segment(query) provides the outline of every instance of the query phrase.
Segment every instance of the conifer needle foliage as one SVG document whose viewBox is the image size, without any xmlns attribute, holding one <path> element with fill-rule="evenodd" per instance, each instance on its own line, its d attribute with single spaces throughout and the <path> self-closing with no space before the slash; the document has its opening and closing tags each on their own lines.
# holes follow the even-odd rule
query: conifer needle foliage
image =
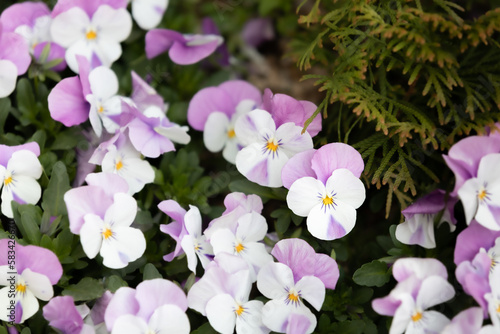
<svg viewBox="0 0 500 334">
<path fill-rule="evenodd" d="M 349 135 L 349 141 L 361 152 L 366 164 L 365 173 L 368 181 L 377 186 L 389 185 L 387 209 L 394 194 L 402 206 L 424 189 L 440 181 L 440 176 L 433 173 L 445 165 L 440 155 L 463 136 L 472 132 L 482 133 L 500 119 L 500 39 L 500 8 L 484 11 L 483 1 L 475 1 L 463 7 L 451 1 L 437 0 L 430 1 L 410 0 L 358 0 L 348 1 L 304 0 L 298 9 L 299 21 L 307 31 L 305 40 L 292 42 L 292 54 L 301 70 L 306 71 L 319 65 L 325 69 L 321 74 L 305 74 L 303 79 L 313 79 L 320 91 L 324 92 L 324 99 L 318 109 L 330 123 L 339 118 L 339 130 Z M 342 110 L 350 110 L 358 117 L 342 114 Z"/>
</svg>

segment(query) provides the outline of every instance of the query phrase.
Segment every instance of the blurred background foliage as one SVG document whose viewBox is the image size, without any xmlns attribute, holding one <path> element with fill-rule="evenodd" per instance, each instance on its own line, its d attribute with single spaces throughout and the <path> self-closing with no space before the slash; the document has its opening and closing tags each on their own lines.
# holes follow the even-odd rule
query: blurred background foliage
<svg viewBox="0 0 500 334">
<path fill-rule="evenodd" d="M 54 250 L 63 264 L 65 274 L 55 289 L 55 295 L 67 294 L 91 306 L 106 288 L 112 291 L 126 285 L 134 287 L 144 279 L 163 277 L 182 284 L 187 290 L 194 281 L 183 257 L 168 263 L 161 258 L 176 246 L 172 239 L 159 231 L 159 225 L 171 222 L 156 206 L 161 200 L 174 199 L 184 207 L 195 204 L 203 214 L 205 224 L 222 213 L 224 196 L 232 190 L 261 195 L 270 232 L 276 232 L 278 238 L 300 237 L 306 240 L 319 252 L 332 255 L 339 263 L 341 274 L 337 289 L 329 290 L 321 312 L 317 312 L 317 333 L 386 333 L 390 321 L 375 314 L 370 305 L 371 298 L 385 295 L 392 289 L 390 266 L 397 258 L 405 256 L 437 257 L 453 272 L 452 254 L 454 239 L 444 225 L 437 230 L 437 249 L 431 250 L 401 244 L 394 237 L 395 224 L 401 221 L 401 210 L 413 200 L 437 188 L 453 189 L 453 175 L 446 167 L 441 156 L 454 143 L 467 134 L 483 133 L 484 129 L 500 119 L 500 9 L 500 1 L 390 0 L 371 1 L 281 0 L 172 0 L 160 27 L 187 33 L 202 33 L 202 19 L 211 18 L 224 38 L 230 55 L 228 66 L 220 66 L 217 54 L 199 64 L 184 66 L 173 64 L 166 54 L 148 61 L 144 53 L 144 32 L 136 26 L 124 45 L 122 58 L 112 66 L 120 80 L 120 94 L 131 94 L 131 69 L 148 80 L 169 105 L 167 116 L 174 122 L 187 125 L 186 112 L 190 99 L 200 89 L 238 78 L 248 80 L 262 90 L 266 88 L 316 103 L 323 118 L 323 130 L 315 139 L 315 148 L 330 142 L 345 142 L 357 148 L 365 158 L 366 169 L 362 178 L 368 188 L 366 203 L 359 209 L 356 228 L 346 237 L 332 242 L 317 240 L 308 233 L 303 218 L 295 216 L 285 205 L 286 190 L 261 187 L 246 180 L 220 155 L 205 150 L 201 133 L 191 130 L 192 143 L 155 159 L 149 159 L 156 172 L 155 181 L 135 196 L 141 209 L 134 224 L 143 230 L 148 241 L 145 255 L 124 269 L 114 270 L 103 267 L 99 259 L 87 260 L 77 237 L 69 232 L 67 214 L 61 204 L 63 194 L 72 185 L 77 169 L 76 149 L 86 149 L 90 143 L 81 131 L 90 124 L 68 128 L 50 118 L 46 97 L 59 78 L 33 64 L 30 73 L 18 81 L 16 92 L 0 101 L 0 144 L 15 145 L 34 140 L 40 144 L 44 174 L 39 181 L 45 191 L 40 206 L 18 205 L 15 209 L 19 243 L 39 245 Z M 261 17 L 271 19 L 274 35 L 256 47 L 246 44 L 240 34 L 248 20 Z M 40 312 L 20 328 L 23 334 L 50 332 Z M 472 304 L 473 300 L 462 294 L 439 310 L 450 316 Z M 214 333 L 206 320 L 194 311 L 188 311 L 194 333 Z M 1 1 L 0 11 L 11 5 L 14 1 Z M 8 222 L 4 220 L 0 237 L 5 237 Z M 68 69 L 61 77 L 74 76 Z M 56 2 L 46 0 L 51 8 Z M 275 242 L 267 238 L 269 247 Z"/>
</svg>

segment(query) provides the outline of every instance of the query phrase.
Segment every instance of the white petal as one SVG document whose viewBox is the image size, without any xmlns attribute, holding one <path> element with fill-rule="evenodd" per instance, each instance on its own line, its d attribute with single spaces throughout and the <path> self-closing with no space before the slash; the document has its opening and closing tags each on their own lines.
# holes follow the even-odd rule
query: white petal
<svg viewBox="0 0 500 334">
<path fill-rule="evenodd" d="M 89 80 L 90 86 L 92 93 L 97 100 L 105 101 L 110 98 L 117 94 L 118 90 L 118 80 L 116 74 L 112 70 L 108 68 L 103 66 L 99 66 L 91 71 L 89 75 Z"/>
<path fill-rule="evenodd" d="M 447 317 L 440 313 L 436 311 L 427 311 L 423 312 L 422 319 L 423 320 L 422 325 L 424 326 L 426 333 L 441 333 L 444 328 L 451 322 Z M 422 328 L 421 329 L 421 325 L 418 332 L 420 333 Z"/>
<path fill-rule="evenodd" d="M 500 164 L 500 153 L 496 153 L 492 154 L 489 154 L 483 157 L 479 163 L 478 170 L 477 174 L 480 179 L 486 182 L 488 186 L 492 183 L 499 181 L 498 168 Z"/>
<path fill-rule="evenodd" d="M 87 214 L 83 217 L 85 222 L 82 226 L 80 230 L 80 240 L 84 251 L 87 256 L 92 259 L 97 255 L 101 248 L 103 236 L 102 237 L 102 232 L 104 228 L 104 223 L 100 217 L 94 214 Z"/>
<path fill-rule="evenodd" d="M 276 131 L 275 137 L 280 140 L 281 140 L 282 144 L 280 147 L 289 158 L 296 154 L 313 148 L 313 143 L 311 137 L 307 131 L 302 134 L 302 127 L 298 126 L 293 123 L 289 122 L 281 125 Z"/>
<path fill-rule="evenodd" d="M 458 195 L 462 202 L 464 209 L 467 224 L 471 224 L 470 223 L 476 214 L 478 206 L 478 201 L 477 194 L 480 189 L 481 185 L 476 177 L 471 179 L 467 180 L 458 191 Z"/>
<path fill-rule="evenodd" d="M 154 312 L 150 318 L 149 322 L 149 326 L 151 330 L 158 334 L 189 334 L 190 330 L 190 325 L 189 320 L 185 312 L 180 309 L 177 305 L 166 304 L 157 308 Z"/>
<path fill-rule="evenodd" d="M 95 43 L 90 43 L 83 38 L 70 45 L 65 54 L 65 59 L 68 65 L 73 72 L 79 73 L 79 67 L 76 55 L 84 56 L 90 63 L 95 45 Z"/>
<path fill-rule="evenodd" d="M 175 126 L 165 127 L 157 127 L 153 129 L 159 134 L 172 141 L 173 142 L 181 144 L 187 144 L 190 142 L 191 138 L 187 132 L 188 128 L 183 126 L 173 125 Z"/>
<path fill-rule="evenodd" d="M 129 314 L 118 317 L 114 323 L 111 334 L 119 334 L 123 333 L 134 334 L 142 334 L 147 333 L 149 329 L 147 324 L 142 318 Z"/>
<path fill-rule="evenodd" d="M 161 22 L 164 12 L 168 5 L 168 0 L 136 0 L 132 2 L 132 15 L 136 22 L 142 29 L 147 30 L 151 29 L 155 27 Z"/>
<path fill-rule="evenodd" d="M 0 98 L 2 98 L 10 95 L 15 89 L 18 72 L 16 65 L 9 60 L 0 60 Z"/>
<path fill-rule="evenodd" d="M 420 214 L 416 214 L 409 219 L 398 225 L 397 225 L 395 233 L 396 239 L 405 244 L 412 245 L 417 244 L 425 248 L 431 249 L 436 247 L 434 232 L 434 226 L 433 219 L 434 215 Z"/>
<path fill-rule="evenodd" d="M 259 241 L 263 240 L 267 232 L 268 226 L 266 220 L 263 216 L 259 214 L 254 211 L 244 215 L 238 219 L 238 225 L 236 233 L 236 237 L 246 242 Z"/>
<path fill-rule="evenodd" d="M 195 250 L 195 237 L 191 235 L 185 235 L 181 241 L 181 246 L 186 255 L 188 264 L 188 269 L 194 273 L 196 273 L 197 261 L 198 263 L 197 258 Z"/>
<path fill-rule="evenodd" d="M 222 153 L 223 157 L 229 162 L 233 164 L 237 163 L 236 162 L 236 156 L 240 149 L 240 145 L 236 138 L 231 138 L 233 139 L 228 140 L 225 145 Z"/>
<path fill-rule="evenodd" d="M 130 226 L 134 220 L 137 213 L 137 203 L 135 199 L 131 196 L 127 194 L 123 193 L 116 193 L 114 196 L 114 201 L 112 205 L 106 210 L 104 221 L 107 223 L 112 224 L 113 227 L 121 226 L 126 227 Z"/>
<path fill-rule="evenodd" d="M 411 321 L 411 317 L 415 309 L 415 303 L 410 294 L 405 294 L 401 296 L 402 302 L 395 312 L 391 325 L 390 329 L 389 334 L 400 334 L 405 332 L 407 328 Z"/>
<path fill-rule="evenodd" d="M 480 224 L 489 229 L 493 231 L 500 231 L 500 216 L 499 218 L 500 207 L 496 206 L 489 205 L 483 201 L 479 203 L 475 217 L 476 221 Z"/>
<path fill-rule="evenodd" d="M 146 248 L 146 243 L 144 235 L 139 229 L 128 227 L 119 227 L 113 230 L 113 236 L 108 239 L 103 241 L 100 253 L 103 258 L 103 265 L 110 268 L 117 269 L 125 267 L 129 262 L 133 262 L 143 255 Z"/>
<path fill-rule="evenodd" d="M 74 7 L 60 14 L 53 19 L 50 29 L 52 38 L 55 42 L 63 47 L 67 48 L 69 47 L 79 40 L 84 39 L 86 30 L 90 24 L 89 16 L 79 7 Z"/>
<path fill-rule="evenodd" d="M 282 302 L 284 301 L 272 300 L 265 304 L 262 310 L 262 320 L 263 324 L 273 331 L 278 332 L 285 333 L 287 325 L 290 314 L 295 313 L 302 314 L 310 319 L 311 325 L 307 333 L 311 333 L 316 326 L 317 322 L 315 317 L 309 309 L 302 304 L 297 307 L 290 304 L 287 305 Z"/>
<path fill-rule="evenodd" d="M 253 300 L 248 302 L 243 305 L 244 309 L 244 313 L 236 319 L 236 332 L 239 334 L 251 333 L 260 334 L 266 334 L 271 331 L 262 324 L 262 309 L 264 305 L 261 301 Z"/>
<path fill-rule="evenodd" d="M 7 165 L 7 169 L 13 173 L 22 175 L 37 179 L 42 175 L 42 167 L 37 157 L 33 152 L 26 150 L 19 150 L 21 151 L 13 152 L 12 156 Z"/>
<path fill-rule="evenodd" d="M 11 202 L 13 201 L 13 196 L 11 191 L 10 189 L 12 188 L 3 187 L 1 195 L 1 210 L 3 214 L 9 218 L 13 218 L 13 214 Z"/>
<path fill-rule="evenodd" d="M 131 158 L 123 161 L 123 167 L 119 170 L 116 173 L 124 178 L 127 182 L 129 186 L 129 193 L 132 194 L 139 192 L 143 188 L 145 184 L 152 183 L 154 180 L 155 174 L 153 169 L 148 161 L 137 158 Z M 104 170 L 104 159 L 103 161 L 103 172 Z"/>
<path fill-rule="evenodd" d="M 10 292 L 9 291 L 9 287 L 5 287 L 0 289 L 0 320 L 4 321 L 5 322 L 9 322 L 15 319 L 10 319 L 9 314 L 10 316 L 10 312 L 9 307 L 11 307 L 11 305 L 10 301 L 14 299 L 9 297 Z M 15 316 L 14 314 L 13 317 Z"/>
<path fill-rule="evenodd" d="M 306 300 L 318 311 L 320 310 L 325 298 L 326 289 L 322 281 L 318 278 L 314 276 L 304 276 L 296 283 L 295 288 L 298 291 L 300 291 L 300 296 Z"/>
<path fill-rule="evenodd" d="M 295 286 L 294 281 L 293 274 L 290 268 L 284 264 L 280 263 L 269 263 L 259 271 L 257 279 L 257 286 L 259 291 L 265 296 L 270 299 L 280 299 L 281 304 L 287 295 L 286 289 Z"/>
<path fill-rule="evenodd" d="M 216 230 L 211 237 L 210 242 L 213 248 L 214 254 L 216 255 L 222 252 L 225 252 L 231 254 L 235 254 L 235 236 L 230 230 L 226 228 Z"/>
<path fill-rule="evenodd" d="M 265 133 L 273 133 L 276 131 L 276 127 L 271 115 L 267 111 L 259 109 L 254 109 L 248 113 L 239 117 L 236 122 L 234 130 L 238 139 L 242 144 L 243 146 L 247 146 L 258 141 L 262 140 L 262 135 Z"/>
<path fill-rule="evenodd" d="M 94 49 L 93 50 L 101 62 L 103 66 L 110 67 L 114 61 L 118 60 L 122 53 L 122 49 L 121 45 L 117 42 L 113 40 L 101 38 L 93 45 Z"/>
<path fill-rule="evenodd" d="M 35 296 L 33 294 L 28 288 L 26 292 L 20 300 L 22 309 L 22 316 L 21 323 L 32 316 L 38 311 L 39 307 L 39 303 Z"/>
<path fill-rule="evenodd" d="M 198 245 L 199 249 L 196 252 L 204 269 L 208 266 L 211 261 L 211 259 L 206 255 L 213 255 L 214 253 L 211 245 L 206 240 L 205 236 L 201 236 L 197 241 L 198 241 Z"/>
<path fill-rule="evenodd" d="M 288 157 L 278 149 L 274 154 L 264 150 L 264 145 L 260 143 L 255 143 L 246 147 L 239 151 L 236 157 L 236 165 L 239 172 L 251 181 L 264 186 L 271 187 L 282 187 L 281 172 L 284 165 L 288 160 Z"/>
<path fill-rule="evenodd" d="M 106 5 L 100 5 L 92 17 L 92 24 L 98 28 L 97 37 L 98 40 L 104 39 L 109 41 L 122 42 L 129 36 L 132 28 L 132 20 L 130 15 L 127 10 L 123 8 L 115 9 Z"/>
<path fill-rule="evenodd" d="M 12 181 L 8 187 L 12 193 L 15 199 L 20 200 L 22 204 L 26 203 L 31 204 L 36 204 L 41 196 L 41 187 L 37 181 L 33 178 L 28 176 L 20 175 L 13 175 Z"/>
<path fill-rule="evenodd" d="M 199 209 L 195 206 L 189 205 L 190 208 L 186 213 L 184 217 L 184 222 L 186 229 L 188 233 L 196 238 L 198 238 L 201 234 L 201 230 L 202 224 L 201 215 Z"/>
<path fill-rule="evenodd" d="M 233 334 L 236 322 L 236 315 L 235 311 L 238 309 L 238 305 L 235 301 L 233 297 L 228 294 L 221 294 L 217 295 L 209 300 L 206 306 L 206 314 L 211 326 L 217 331 L 224 334 Z"/>
<path fill-rule="evenodd" d="M 416 305 L 420 307 L 424 310 L 447 301 L 451 299 L 455 294 L 453 286 L 445 279 L 439 276 L 430 276 L 423 281 L 417 296 Z"/>
<path fill-rule="evenodd" d="M 249 264 L 250 274 L 252 281 L 255 281 L 258 273 L 262 267 L 268 263 L 273 262 L 273 258 L 268 252 L 265 245 L 259 242 L 251 242 L 244 245 L 245 249 L 240 253 L 241 257 Z"/>
<path fill-rule="evenodd" d="M 89 120 L 94 131 L 98 137 L 100 137 L 102 133 L 102 126 L 101 119 L 98 115 L 97 110 L 95 106 L 93 106 L 90 108 L 89 115 Z M 87 97 L 90 96 L 89 94 Z"/>
<path fill-rule="evenodd" d="M 122 102 L 123 100 L 121 96 L 119 96 L 115 95 L 104 101 L 102 105 L 104 110 L 103 111 L 102 115 L 109 116 L 118 115 L 122 113 Z"/>
<path fill-rule="evenodd" d="M 217 152 L 221 151 L 229 140 L 228 132 L 229 120 L 225 113 L 219 112 L 212 112 L 208 117 L 205 125 L 203 135 L 204 143 L 207 149 L 211 152 Z"/>
<path fill-rule="evenodd" d="M 44 275 L 39 273 L 33 272 L 28 268 L 23 271 L 22 276 L 26 283 L 27 287 L 33 294 L 33 295 L 39 299 L 46 301 L 50 300 L 54 294 L 53 290 L 52 285 L 48 277 Z"/>
<path fill-rule="evenodd" d="M 356 210 L 350 206 L 340 202 L 335 206 L 330 205 L 327 207 L 320 205 L 314 207 L 309 214 L 307 218 L 307 226 L 310 233 L 317 238 L 323 240 L 332 240 L 340 238 L 344 236 L 351 231 L 355 224 L 356 220 Z"/>
<path fill-rule="evenodd" d="M 290 188 L 286 198 L 288 207 L 298 216 L 307 217 L 313 208 L 321 204 L 322 200 L 326 193 L 325 185 L 320 181 L 311 177 L 302 177 L 293 183 Z"/>
<path fill-rule="evenodd" d="M 365 193 L 365 188 L 361 180 L 355 176 L 350 170 L 342 168 L 333 171 L 331 176 L 327 179 L 326 187 L 327 193 L 335 193 L 335 199 L 341 201 L 346 204 L 351 206 L 356 210 L 364 201 L 366 196 Z"/>
</svg>

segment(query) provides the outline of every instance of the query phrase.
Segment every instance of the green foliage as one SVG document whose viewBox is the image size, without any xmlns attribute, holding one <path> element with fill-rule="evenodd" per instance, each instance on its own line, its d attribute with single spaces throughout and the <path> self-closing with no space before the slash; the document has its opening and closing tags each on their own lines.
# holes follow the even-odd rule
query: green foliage
<svg viewBox="0 0 500 334">
<path fill-rule="evenodd" d="M 338 117 L 340 138 L 343 131 L 346 135 L 344 141 L 354 145 L 361 153 L 366 163 L 365 173 L 367 180 L 378 188 L 385 184 L 390 188 L 387 199 L 387 216 L 395 195 L 403 208 L 411 199 L 407 193 L 413 196 L 443 179 L 431 171 L 441 169 L 445 165 L 439 155 L 464 135 L 472 132 L 484 133 L 486 126 L 491 126 L 500 119 L 500 68 L 498 61 L 500 54 L 499 32 L 500 28 L 500 8 L 482 12 L 480 4 L 467 10 L 450 1 L 436 0 L 427 2 L 398 0 L 314 1 L 304 0 L 299 10 L 302 14 L 299 20 L 309 32 L 307 40 L 295 40 L 291 45 L 300 70 L 322 67 L 321 74 L 306 74 L 303 79 L 312 79 L 325 96 L 317 111 L 331 122 Z M 342 116 L 342 108 L 352 111 L 357 117 Z M 330 134 L 329 141 L 338 137 Z"/>
<path fill-rule="evenodd" d="M 375 260 L 371 262 L 366 264 L 365 264 L 354 273 L 353 278 L 354 282 L 360 285 L 369 287 L 374 286 L 378 287 L 382 286 L 390 280 L 390 272 L 387 267 L 386 263 Z"/>
</svg>

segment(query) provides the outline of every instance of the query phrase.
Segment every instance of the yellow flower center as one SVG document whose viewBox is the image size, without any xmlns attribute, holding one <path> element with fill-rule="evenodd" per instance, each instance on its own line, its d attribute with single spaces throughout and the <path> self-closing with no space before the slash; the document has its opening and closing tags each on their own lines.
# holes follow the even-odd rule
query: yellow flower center
<svg viewBox="0 0 500 334">
<path fill-rule="evenodd" d="M 115 167 L 115 168 L 117 171 L 121 169 L 122 167 L 123 169 L 123 164 L 121 160 L 120 160 L 116 162 Z"/>
<path fill-rule="evenodd" d="M 325 206 L 333 204 L 333 198 L 327 195 L 322 199 L 322 201 Z"/>
<path fill-rule="evenodd" d="M 12 182 L 12 176 L 10 176 L 4 179 L 4 185 L 7 186 Z"/>
<path fill-rule="evenodd" d="M 269 150 L 275 152 L 276 152 L 279 146 L 278 144 L 273 141 L 275 140 L 269 140 L 266 145 L 267 150 Z"/>
<path fill-rule="evenodd" d="M 496 312 L 499 313 L 500 313 L 500 305 L 499 303 L 497 309 L 496 307 Z"/>
<path fill-rule="evenodd" d="M 244 250 L 245 247 L 240 243 L 239 243 L 235 246 L 235 250 L 238 254 L 239 253 Z"/>
<path fill-rule="evenodd" d="M 26 291 L 26 285 L 21 283 L 18 283 L 16 286 L 16 292 L 23 293 L 23 295 Z"/>
<path fill-rule="evenodd" d="M 104 109 L 102 105 L 100 106 L 99 107 L 97 111 L 100 113 L 103 113 L 104 111 Z"/>
<path fill-rule="evenodd" d="M 481 200 L 481 201 L 485 199 L 487 195 L 487 193 L 485 189 L 483 189 L 478 193 L 477 197 L 478 195 L 479 200 Z"/>
<path fill-rule="evenodd" d="M 288 300 L 295 304 L 297 304 L 299 301 L 299 295 L 295 292 L 289 292 L 288 296 Z"/>
<path fill-rule="evenodd" d="M 113 234 L 113 233 L 110 228 L 105 228 L 103 232 L 102 233 L 102 234 L 104 238 L 105 239 L 106 239 L 110 238 Z"/>
<path fill-rule="evenodd" d="M 233 138 L 235 137 L 235 133 L 234 129 L 231 129 L 227 131 L 227 134 L 228 138 Z"/>
<path fill-rule="evenodd" d="M 244 311 L 245 309 L 240 305 L 238 305 L 238 307 L 235 311 L 236 315 L 241 316 L 241 315 Z"/>
<path fill-rule="evenodd" d="M 93 30 L 91 30 L 86 33 L 86 38 L 89 40 L 93 40 L 97 38 L 97 33 Z"/>
<path fill-rule="evenodd" d="M 422 315 L 423 316 L 421 312 L 416 312 L 415 314 L 411 316 L 412 321 L 415 322 L 416 322 L 422 319 Z"/>
</svg>

